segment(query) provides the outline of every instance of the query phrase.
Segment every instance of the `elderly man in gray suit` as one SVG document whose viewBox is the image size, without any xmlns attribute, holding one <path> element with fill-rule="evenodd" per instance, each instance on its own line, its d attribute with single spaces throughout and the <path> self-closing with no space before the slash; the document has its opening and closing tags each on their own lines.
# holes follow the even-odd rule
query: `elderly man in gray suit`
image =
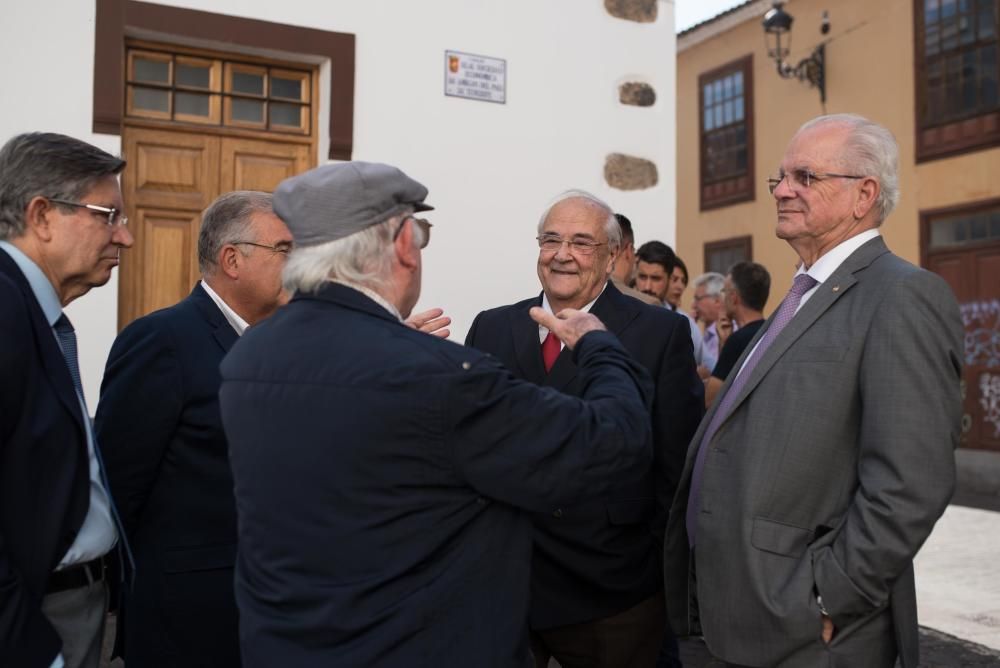
<svg viewBox="0 0 1000 668">
<path fill-rule="evenodd" d="M 918 636 L 912 560 L 947 505 L 954 487 L 953 449 L 958 440 L 961 411 L 960 384 L 963 332 L 956 300 L 944 281 L 890 253 L 878 229 L 898 201 L 898 148 L 889 130 L 854 114 L 815 118 L 796 132 L 770 185 L 777 204 L 777 232 L 802 258 L 791 291 L 744 352 L 694 437 L 669 520 L 664 552 L 668 611 L 673 629 L 690 632 L 696 612 L 709 649 L 732 665 L 891 667 L 899 656 L 904 668 L 918 666 Z"/>
</svg>

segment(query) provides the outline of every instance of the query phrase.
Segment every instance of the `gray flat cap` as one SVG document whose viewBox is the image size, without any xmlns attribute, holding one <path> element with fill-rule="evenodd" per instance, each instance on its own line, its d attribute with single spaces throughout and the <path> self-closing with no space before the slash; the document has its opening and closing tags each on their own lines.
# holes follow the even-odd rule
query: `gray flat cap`
<svg viewBox="0 0 1000 668">
<path fill-rule="evenodd" d="M 353 161 L 345 163 L 324 165 L 285 180 L 276 189 L 273 196 L 273 207 L 276 214 L 285 222 L 298 246 L 308 246 L 327 242 L 346 237 L 398 214 L 408 208 L 421 212 L 434 209 L 423 202 L 428 193 L 427 188 L 409 177 L 397 168 L 385 164 Z"/>
</svg>

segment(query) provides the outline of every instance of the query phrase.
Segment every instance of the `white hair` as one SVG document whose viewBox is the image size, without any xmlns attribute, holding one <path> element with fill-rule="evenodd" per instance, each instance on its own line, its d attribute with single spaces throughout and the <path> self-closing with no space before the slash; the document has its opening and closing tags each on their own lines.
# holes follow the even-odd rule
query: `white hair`
<svg viewBox="0 0 1000 668">
<path fill-rule="evenodd" d="M 414 212 L 409 210 L 343 238 L 312 246 L 294 248 L 288 258 L 282 274 L 282 281 L 285 289 L 291 292 L 311 293 L 316 291 L 331 278 L 360 285 L 378 291 L 385 288 L 389 281 L 392 264 L 394 243 L 392 238 L 403 221 Z M 419 247 L 424 243 L 423 230 L 417 225 L 412 225 L 413 243 Z"/>
<path fill-rule="evenodd" d="M 899 200 L 899 178 L 898 174 L 899 154 L 898 145 L 892 133 L 886 128 L 862 116 L 855 114 L 834 114 L 817 117 L 803 124 L 798 132 L 830 125 L 845 126 L 850 131 L 845 143 L 847 151 L 840 159 L 844 166 L 860 175 L 873 177 L 879 182 L 880 192 L 875 204 L 877 223 L 881 224 L 893 211 Z"/>
<path fill-rule="evenodd" d="M 608 204 L 593 194 L 579 189 L 570 189 L 558 195 L 542 213 L 537 228 L 538 235 L 542 233 L 547 218 L 554 207 L 564 201 L 572 199 L 582 199 L 588 201 L 605 212 L 607 217 L 604 222 L 609 249 L 614 252 L 621 248 L 622 242 L 622 232 L 617 220 L 614 216 L 614 212 Z"/>
<path fill-rule="evenodd" d="M 706 295 L 711 296 L 719 296 L 724 288 L 725 277 L 721 274 L 716 272 L 707 272 L 694 279 L 693 285 L 695 289 L 704 286 Z"/>
</svg>

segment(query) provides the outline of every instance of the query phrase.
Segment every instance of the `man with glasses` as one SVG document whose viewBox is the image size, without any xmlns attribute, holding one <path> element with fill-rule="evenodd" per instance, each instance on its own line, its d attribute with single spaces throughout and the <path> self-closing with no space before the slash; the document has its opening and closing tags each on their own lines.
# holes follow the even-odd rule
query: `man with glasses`
<svg viewBox="0 0 1000 668">
<path fill-rule="evenodd" d="M 667 655 L 664 665 L 678 665 L 677 645 L 665 621 L 661 572 L 662 538 L 667 515 L 689 442 L 703 412 L 703 385 L 697 377 L 687 323 L 682 317 L 666 309 L 645 304 L 622 294 L 609 280 L 621 245 L 621 231 L 609 206 L 589 193 L 575 190 L 561 194 L 543 214 L 537 228 L 538 251 L 537 270 L 543 293 L 518 303 L 479 313 L 470 330 L 465 343 L 496 356 L 516 376 L 573 396 L 585 396 L 588 383 L 570 349 L 557 336 L 530 317 L 533 308 L 556 314 L 568 309 L 596 314 L 655 380 L 655 398 L 648 416 L 655 462 L 638 477 L 616 483 L 604 497 L 534 515 L 535 528 L 530 621 L 535 666 L 544 668 L 553 656 L 563 665 L 620 668 L 654 666 L 666 631 Z"/>
<path fill-rule="evenodd" d="M 127 229 L 118 177 L 125 161 L 74 138 L 52 133 L 30 133 L 13 137 L 0 150 L 0 562 L 0 665 L 29 668 L 98 667 L 108 597 L 105 570 L 117 544 L 125 551 L 80 381 L 75 330 L 62 309 L 92 288 L 107 283 L 122 251 L 134 242 Z"/>
<path fill-rule="evenodd" d="M 653 398 L 650 380 L 594 315 L 568 312 L 561 320 L 539 309 L 534 315 L 574 348 L 581 381 L 588 388 L 579 399 L 517 380 L 488 355 L 414 330 L 403 322 L 419 298 L 424 254 L 431 227 L 416 214 L 429 210 L 426 188 L 393 166 L 350 161 L 322 166 L 283 182 L 274 193 L 275 207 L 296 241 L 284 272 L 285 284 L 296 291 L 291 303 L 247 333 L 223 361 L 220 400 L 234 478 L 239 525 L 236 590 L 244 664 L 247 668 L 281 666 L 525 666 L 529 659 L 526 629 L 532 537 L 529 511 L 549 513 L 599 497 L 621 480 L 637 477 L 651 458 L 645 405 Z"/>
<path fill-rule="evenodd" d="M 735 264 L 729 269 L 722 292 L 726 319 L 731 325 L 721 325 L 724 316 L 720 315 L 718 329 L 720 349 L 719 359 L 705 385 L 706 406 L 710 407 L 729 374 L 747 346 L 764 323 L 763 310 L 770 292 L 770 275 L 764 266 L 757 263 L 744 261 Z"/>
<path fill-rule="evenodd" d="M 918 632 L 912 560 L 948 503 L 954 487 L 954 453 L 960 432 L 963 329 L 956 300 L 944 280 L 897 257 L 888 250 L 878 230 L 898 200 L 898 147 L 889 130 L 858 115 L 822 116 L 803 125 L 789 143 L 777 176 L 769 181 L 777 209 L 776 233 L 800 256 L 791 291 L 746 347 L 695 436 L 668 525 L 665 559 L 669 613 L 674 629 L 687 633 L 696 603 L 705 639 L 712 653 L 730 664 L 749 666 L 843 665 L 892 668 L 899 657 L 903 668 L 918 666 Z"/>
<path fill-rule="evenodd" d="M 293 241 L 287 226 L 273 213 L 271 194 L 238 190 L 221 196 L 204 211 L 198 239 L 198 259 L 201 278 L 187 298 L 175 305 L 134 320 L 115 340 L 107 364 L 95 423 L 112 487 L 137 565 L 133 587 L 125 592 L 117 645 L 129 666 L 157 667 L 206 665 L 218 668 L 240 666 L 233 582 L 237 530 L 227 445 L 218 408 L 219 363 L 246 329 L 271 315 L 287 298 L 280 276 Z"/>
</svg>

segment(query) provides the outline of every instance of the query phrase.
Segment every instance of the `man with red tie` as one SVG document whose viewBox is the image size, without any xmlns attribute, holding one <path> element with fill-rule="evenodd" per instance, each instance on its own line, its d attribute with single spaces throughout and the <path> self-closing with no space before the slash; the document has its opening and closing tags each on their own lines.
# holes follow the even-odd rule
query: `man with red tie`
<svg viewBox="0 0 1000 668">
<path fill-rule="evenodd" d="M 470 330 L 465 343 L 494 355 L 516 376 L 579 397 L 584 390 L 572 354 L 554 336 L 529 317 L 528 310 L 536 305 L 554 314 L 570 307 L 596 314 L 652 376 L 657 386 L 651 414 L 654 462 L 641 478 L 619 486 L 599 501 L 535 516 L 530 623 L 536 666 L 546 666 L 553 656 L 564 666 L 653 667 L 667 628 L 664 611 L 660 553 L 666 518 L 688 445 L 703 412 L 703 387 L 696 373 L 687 321 L 682 316 L 623 295 L 609 280 L 619 255 L 622 233 L 610 207 L 592 194 L 576 190 L 561 194 L 544 213 L 538 226 L 538 274 L 543 294 L 514 304 L 479 313 Z M 676 664 L 676 644 L 670 633 L 666 639 Z"/>
</svg>

